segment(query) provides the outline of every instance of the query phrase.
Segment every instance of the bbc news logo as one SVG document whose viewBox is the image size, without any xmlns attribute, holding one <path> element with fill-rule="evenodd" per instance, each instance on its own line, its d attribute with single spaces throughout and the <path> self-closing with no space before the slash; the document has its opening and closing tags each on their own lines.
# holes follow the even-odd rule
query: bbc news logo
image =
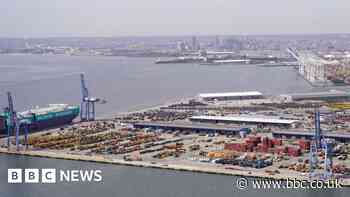
<svg viewBox="0 0 350 197">
<path fill-rule="evenodd" d="M 68 182 L 102 182 L 102 170 L 67 170 L 45 169 L 8 169 L 8 183 L 45 183 Z"/>
</svg>

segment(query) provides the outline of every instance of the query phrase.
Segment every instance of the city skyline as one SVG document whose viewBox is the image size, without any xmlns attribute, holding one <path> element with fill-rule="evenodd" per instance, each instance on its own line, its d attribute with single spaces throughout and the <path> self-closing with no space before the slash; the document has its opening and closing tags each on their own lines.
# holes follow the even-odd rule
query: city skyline
<svg viewBox="0 0 350 197">
<path fill-rule="evenodd" d="M 309 34 L 350 33 L 350 28 L 344 19 L 349 17 L 347 12 L 350 8 L 350 2 L 343 0 L 336 0 L 331 2 L 307 1 L 298 0 L 290 1 L 267 0 L 262 2 L 250 0 L 237 0 L 231 1 L 219 0 L 214 2 L 194 0 L 190 1 L 181 0 L 177 1 L 152 0 L 145 2 L 133 0 L 127 2 L 116 0 L 104 0 L 99 2 L 78 0 L 73 1 L 63 0 L 56 2 L 51 2 L 39 0 L 34 2 L 12 1 L 5 1 L 0 9 L 0 23 L 2 27 L 0 31 L 0 37 L 107 37 L 130 36 L 156 36 L 163 35 L 167 36 L 200 35 L 267 35 L 290 34 Z"/>
</svg>

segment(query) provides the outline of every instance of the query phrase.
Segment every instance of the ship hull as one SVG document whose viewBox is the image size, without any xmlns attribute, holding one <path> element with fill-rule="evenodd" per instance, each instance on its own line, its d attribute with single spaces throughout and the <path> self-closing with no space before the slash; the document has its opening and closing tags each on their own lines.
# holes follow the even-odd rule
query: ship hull
<svg viewBox="0 0 350 197">
<path fill-rule="evenodd" d="M 33 122 L 32 123 L 30 126 L 31 130 L 36 131 L 44 130 L 48 128 L 58 127 L 64 125 L 69 124 L 78 116 L 71 114 L 73 115 L 69 115 L 60 117 L 55 117 L 48 120 L 41 120 Z"/>
<path fill-rule="evenodd" d="M 29 133 L 36 132 L 51 128 L 55 128 L 72 123 L 72 121 L 78 116 L 73 114 L 71 115 L 63 116 L 59 117 L 55 117 L 47 120 L 43 120 L 32 122 L 29 126 L 30 130 L 29 128 Z M 4 136 L 7 135 L 7 131 L 6 127 L 2 127 L 0 130 L 0 136 Z M 24 132 L 24 125 L 21 125 L 20 128 L 20 133 L 23 134 Z M 15 134 L 10 134 L 13 135 Z"/>
<path fill-rule="evenodd" d="M 51 128 L 55 128 L 69 124 L 79 115 L 79 107 L 77 106 L 72 106 L 72 107 L 68 109 L 68 108 L 61 111 L 57 111 L 39 114 L 35 114 L 24 117 L 21 119 L 20 132 L 22 135 L 24 132 L 24 126 L 25 126 L 23 122 L 25 122 L 30 125 L 29 126 L 29 132 L 34 132 L 43 130 Z M 0 116 L 0 136 L 7 135 L 7 128 L 6 121 L 7 117 L 5 116 Z"/>
</svg>

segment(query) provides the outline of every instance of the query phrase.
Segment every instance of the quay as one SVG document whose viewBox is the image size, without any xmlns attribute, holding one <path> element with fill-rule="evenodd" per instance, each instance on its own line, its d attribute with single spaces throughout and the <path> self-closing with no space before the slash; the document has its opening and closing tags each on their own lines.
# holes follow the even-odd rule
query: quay
<svg viewBox="0 0 350 197">
<path fill-rule="evenodd" d="M 332 169 L 332 178 L 338 178 L 350 186 L 349 149 L 350 134 L 346 135 L 347 127 L 350 117 L 348 113 L 340 111 L 325 101 L 317 102 L 322 108 L 322 131 L 320 124 L 320 111 L 313 112 L 314 101 L 290 101 L 286 100 L 266 103 L 258 91 L 249 93 L 207 94 L 195 100 L 188 101 L 131 113 L 120 115 L 108 120 L 83 121 L 78 123 L 36 133 L 32 133 L 27 137 L 15 139 L 11 137 L 6 146 L 5 137 L 0 148 L 0 153 L 71 160 L 84 161 L 152 168 L 241 176 L 278 179 L 294 178 L 304 180 L 310 180 L 309 154 L 313 137 L 320 133 L 322 137 L 327 139 L 327 143 L 335 147 L 331 165 L 324 170 L 322 163 L 328 158 L 321 158 L 317 166 L 317 177 L 325 174 L 327 169 Z M 257 95 L 264 102 L 259 103 L 244 102 L 255 100 Z M 238 100 L 242 105 L 234 106 L 229 103 Z M 197 108 L 207 108 L 207 110 L 198 112 Z M 194 108 L 191 110 L 182 110 L 182 107 Z M 320 148 L 318 152 L 327 151 Z M 347 103 L 336 103 L 342 106 Z M 170 111 L 167 107 L 175 107 Z M 313 128 L 318 128 L 315 133 Z M 11 147 L 16 144 L 16 149 Z M 332 110 L 338 113 L 330 113 Z"/>
<path fill-rule="evenodd" d="M 294 179 L 301 180 L 309 181 L 308 176 L 301 176 L 294 173 L 290 173 L 287 175 L 283 173 L 281 174 L 269 174 L 263 171 L 254 170 L 234 169 L 228 169 L 218 168 L 215 166 L 201 165 L 175 164 L 168 164 L 156 163 L 140 161 L 127 161 L 119 159 L 109 159 L 102 156 L 95 156 L 75 155 L 71 154 L 54 152 L 44 151 L 10 151 L 4 148 L 0 148 L 0 154 L 17 155 L 36 157 L 48 158 L 55 159 L 63 159 L 68 160 L 90 162 L 107 164 L 116 165 L 120 165 L 138 167 L 150 168 L 183 171 L 211 174 L 223 175 L 243 177 L 258 178 L 280 180 Z M 350 179 L 342 179 L 341 183 L 343 187 L 350 187 Z"/>
</svg>

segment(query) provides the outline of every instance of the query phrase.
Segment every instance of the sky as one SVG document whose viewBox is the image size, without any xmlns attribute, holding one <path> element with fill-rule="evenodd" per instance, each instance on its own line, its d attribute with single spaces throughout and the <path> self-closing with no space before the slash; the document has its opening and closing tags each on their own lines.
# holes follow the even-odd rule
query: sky
<svg viewBox="0 0 350 197">
<path fill-rule="evenodd" d="M 345 0 L 0 0 L 0 37 L 30 37 L 111 36 L 143 36 L 166 35 L 213 35 L 254 34 L 298 34 L 321 33 L 350 33 L 350 0 Z"/>
</svg>

